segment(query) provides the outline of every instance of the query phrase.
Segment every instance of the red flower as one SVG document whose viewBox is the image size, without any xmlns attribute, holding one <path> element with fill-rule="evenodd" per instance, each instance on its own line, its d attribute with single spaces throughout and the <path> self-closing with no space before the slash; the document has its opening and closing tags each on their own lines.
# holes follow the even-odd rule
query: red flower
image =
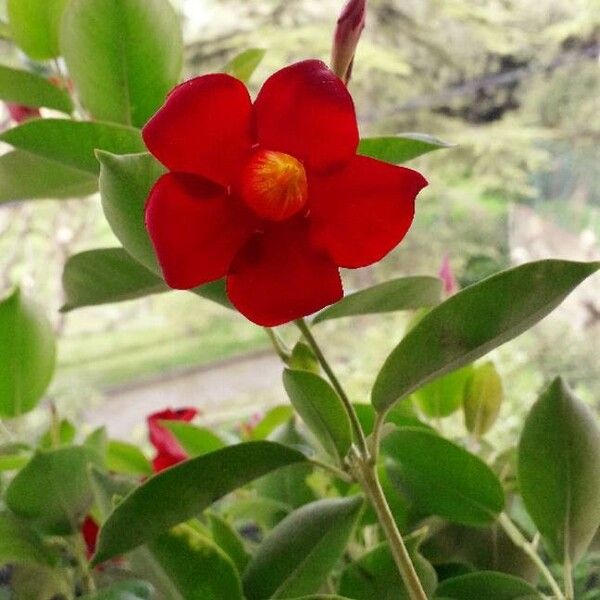
<svg viewBox="0 0 600 600">
<path fill-rule="evenodd" d="M 147 417 L 150 441 L 157 451 L 157 454 L 153 460 L 153 467 L 155 472 L 159 472 L 184 460 L 188 457 L 187 454 L 174 437 L 171 432 L 162 426 L 160 422 L 167 420 L 190 422 L 198 413 L 197 409 L 193 408 L 184 408 L 176 410 L 168 409 L 152 414 Z"/>
<path fill-rule="evenodd" d="M 167 283 L 175 289 L 188 289 L 227 276 L 227 292 L 232 303 L 247 318 L 262 326 L 275 326 L 312 313 L 344 296 L 338 267 L 357 268 L 377 262 L 403 239 L 413 220 L 415 196 L 427 183 L 418 172 L 357 155 L 358 131 L 353 101 L 343 82 L 320 61 L 309 60 L 285 67 L 267 80 L 253 105 L 242 82 L 226 74 L 205 75 L 184 83 L 173 90 L 162 107 L 142 131 L 147 148 L 171 171 L 161 177 L 151 191 L 146 208 L 146 223 Z"/>
</svg>

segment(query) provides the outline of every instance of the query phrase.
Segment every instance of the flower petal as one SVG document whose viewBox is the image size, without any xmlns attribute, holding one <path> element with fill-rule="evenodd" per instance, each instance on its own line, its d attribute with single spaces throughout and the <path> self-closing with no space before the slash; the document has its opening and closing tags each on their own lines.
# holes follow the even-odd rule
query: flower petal
<svg viewBox="0 0 600 600">
<path fill-rule="evenodd" d="M 309 201 L 313 243 L 326 251 L 338 266 L 349 268 L 363 267 L 378 261 L 399 244 L 411 226 L 414 214 L 415 196 L 428 183 L 421 174 L 408 168 L 400 167 L 362 156 L 356 156 L 344 169 L 329 176 L 315 176 L 309 179 Z"/>
<path fill-rule="evenodd" d="M 256 220 L 242 204 L 229 196 L 223 188 L 194 175 L 167 173 L 160 178 L 151 191 L 146 207 L 146 226 L 153 244 L 167 284 L 174 289 L 189 289 L 224 276 L 237 252 L 254 231 Z"/>
<path fill-rule="evenodd" d="M 147 421 L 149 432 L 149 438 L 151 443 L 157 451 L 157 456 L 155 460 L 164 461 L 169 461 L 173 460 L 178 461 L 183 460 L 187 457 L 186 453 L 170 431 L 163 426 L 162 421 L 176 421 L 189 422 L 193 420 L 198 413 L 197 409 L 192 407 L 174 410 L 168 409 L 151 414 L 147 417 Z M 175 463 L 171 461 L 169 465 Z"/>
<path fill-rule="evenodd" d="M 253 143 L 252 106 L 248 91 L 242 82 L 226 74 L 211 74 L 192 79 L 176 87 L 170 94 L 165 103 L 143 128 L 143 138 L 150 152 L 170 170 L 198 174 L 224 186 L 235 183 Z"/>
<path fill-rule="evenodd" d="M 359 139 L 355 111 L 352 99 L 345 85 L 322 61 L 308 60 L 291 65 L 277 72 L 266 81 L 259 93 L 255 103 L 258 140 L 265 149 L 284 152 L 302 160 L 309 169 L 327 170 L 341 166 L 355 154 Z"/>
<path fill-rule="evenodd" d="M 235 259 L 227 280 L 227 289 L 230 300 L 240 312 L 250 320 L 262 326 L 273 327 L 310 314 L 340 299 L 344 295 L 338 269 L 328 257 L 310 246 L 307 224 L 301 220 L 274 227 L 251 238 Z"/>
</svg>

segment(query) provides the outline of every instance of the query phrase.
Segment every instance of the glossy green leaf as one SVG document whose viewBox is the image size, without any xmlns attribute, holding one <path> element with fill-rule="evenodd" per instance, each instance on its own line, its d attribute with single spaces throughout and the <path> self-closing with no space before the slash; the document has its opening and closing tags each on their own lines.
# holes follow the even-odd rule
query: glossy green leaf
<svg viewBox="0 0 600 600">
<path fill-rule="evenodd" d="M 420 410 L 427 416 L 431 418 L 439 418 L 448 416 L 460 408 L 463 402 L 466 384 L 472 373 L 473 369 L 471 365 L 467 366 L 445 375 L 427 384 L 415 392 L 413 397 Z"/>
<path fill-rule="evenodd" d="M 183 52 L 180 20 L 168 0 L 70 0 L 64 14 L 61 31 L 61 48 L 70 73 L 85 107 L 95 119 L 142 127 L 163 103 L 169 91 L 178 83 L 182 68 Z"/>
<path fill-rule="evenodd" d="M 284 466 L 305 461 L 304 454 L 282 445 L 270 442 L 250 442 L 224 448 L 215 452 L 185 461 L 152 477 L 126 497 L 110 516 L 102 528 L 99 536 L 97 553 L 94 560 L 96 564 L 123 553 L 155 538 L 172 527 L 196 515 L 224 495 L 267 473 Z"/>
<path fill-rule="evenodd" d="M 119 156 L 98 150 L 96 154 L 101 166 L 99 184 L 104 213 L 111 228 L 127 252 L 136 260 L 155 273 L 160 274 L 153 247 L 145 227 L 144 214 L 145 205 L 152 186 L 165 171 L 164 167 L 151 155 L 147 153 Z"/>
<path fill-rule="evenodd" d="M 348 295 L 335 304 L 323 310 L 314 318 L 313 322 L 318 323 L 326 320 L 356 315 L 375 314 L 434 306 L 440 303 L 441 297 L 441 281 L 435 277 L 417 276 L 415 277 L 406 277 L 388 281 Z"/>
<path fill-rule="evenodd" d="M 229 61 L 222 71 L 228 73 L 244 82 L 248 82 L 261 62 L 266 52 L 264 49 L 252 48 L 242 52 Z"/>
<path fill-rule="evenodd" d="M 502 272 L 464 289 L 433 309 L 409 332 L 388 357 L 376 379 L 372 394 L 372 403 L 379 412 L 385 412 L 398 401 L 430 381 L 471 362 L 530 328 L 557 307 L 575 287 L 600 268 L 600 263 L 585 263 L 551 259 L 529 263 Z"/>
<path fill-rule="evenodd" d="M 51 451 L 39 451 L 23 469 L 13 479 L 6 492 L 6 504 L 16 515 L 32 521 L 42 531 L 52 534 L 67 534 L 77 530 L 80 521 L 89 509 L 92 498 L 87 476 L 87 470 L 90 463 L 90 456 L 86 448 L 73 446 Z"/>
<path fill-rule="evenodd" d="M 50 449 L 56 446 L 70 445 L 75 439 L 77 432 L 75 425 L 69 419 L 61 419 L 58 424 L 51 423 L 49 427 L 39 440 L 38 447 L 42 449 Z"/>
<path fill-rule="evenodd" d="M 294 346 L 291 353 L 288 364 L 289 368 L 295 370 L 300 370 L 309 371 L 317 375 L 321 373 L 321 368 L 317 358 L 309 345 L 302 340 L 299 340 Z"/>
<path fill-rule="evenodd" d="M 246 549 L 243 541 L 238 533 L 230 523 L 218 514 L 211 512 L 208 515 L 212 536 L 214 540 L 231 559 L 236 566 L 240 574 L 244 571 L 250 559 L 250 555 Z"/>
<path fill-rule="evenodd" d="M 243 600 L 240 578 L 232 561 L 218 545 L 186 524 L 181 524 L 149 543 L 148 548 L 161 567 L 167 573 L 184 600 Z"/>
<path fill-rule="evenodd" d="M 365 138 L 361 139 L 358 149 L 358 154 L 371 157 L 376 159 L 395 164 L 400 164 L 424 154 L 440 149 L 449 148 L 453 145 L 432 136 L 426 134 L 412 133 L 404 133 L 396 136 L 387 137 Z"/>
<path fill-rule="evenodd" d="M 290 598 L 318 592 L 324 582 L 344 551 L 354 528 L 363 504 L 362 496 L 320 500 L 304 506 L 289 515 L 269 533 L 257 550 L 244 575 L 244 589 L 248 600 L 263 600 L 269 598 Z"/>
<path fill-rule="evenodd" d="M 0 204 L 14 201 L 40 199 L 64 199 L 84 197 L 97 191 L 98 183 L 97 179 L 91 175 L 63 165 L 55 161 L 45 159 L 23 151 L 16 150 L 0 156 Z"/>
<path fill-rule="evenodd" d="M 292 408 L 287 405 L 280 405 L 272 408 L 267 411 L 261 420 L 253 429 L 251 433 L 251 439 L 256 440 L 266 439 L 276 428 L 289 421 L 292 416 L 293 412 Z"/>
<path fill-rule="evenodd" d="M 552 555 L 561 562 L 568 556 L 574 564 L 583 556 L 600 524 L 600 432 L 596 418 L 589 408 L 577 398 L 561 378 L 557 378 L 542 395 L 531 410 L 526 420 L 518 448 L 518 476 L 521 493 L 527 510 L 543 537 Z"/>
<path fill-rule="evenodd" d="M 482 571 L 445 580 L 438 586 L 435 598 L 447 597 L 456 600 L 480 600 L 484 599 L 503 600 L 541 600 L 542 596 L 529 584 L 523 580 L 516 577 L 491 571 Z"/>
<path fill-rule="evenodd" d="M 8 0 L 7 9 L 11 35 L 15 43 L 27 54 L 32 58 L 38 60 L 44 60 L 54 58 L 60 55 L 59 44 L 59 34 L 61 18 L 68 0 Z"/>
<path fill-rule="evenodd" d="M 49 549 L 44 546 L 42 537 L 26 523 L 17 519 L 8 513 L 0 513 L 0 565 L 20 563 L 18 564 L 30 563 L 51 565 L 56 563 L 57 557 Z"/>
<path fill-rule="evenodd" d="M 292 404 L 308 428 L 315 436 L 319 443 L 327 453 L 341 463 L 348 452 L 352 442 L 352 436 L 349 418 L 339 397 L 328 382 L 316 374 L 306 371 L 285 369 L 283 376 L 283 383 Z"/>
<path fill-rule="evenodd" d="M 487 362 L 476 367 L 468 381 L 465 390 L 463 406 L 465 425 L 468 431 L 477 437 L 481 437 L 491 428 L 499 414 L 503 397 L 503 390 L 502 381 L 493 363 Z"/>
<path fill-rule="evenodd" d="M 355 600 L 410 600 L 410 594 L 404 584 L 387 543 L 383 543 L 364 554 L 356 561 L 347 566 L 341 574 L 338 592 Z M 437 585 L 437 577 L 435 571 L 429 562 L 425 560 L 413 543 L 409 548 L 409 554 L 427 597 L 431 597 Z"/>
<path fill-rule="evenodd" d="M 149 475 L 153 473 L 152 466 L 149 461 L 143 453 L 137 446 L 118 440 L 110 440 L 108 443 L 106 463 L 108 470 L 115 473 L 139 475 Z"/>
<path fill-rule="evenodd" d="M 0 454 L 0 473 L 6 471 L 13 471 L 18 470 L 25 466 L 29 460 L 30 460 L 31 456 L 27 454 Z"/>
<path fill-rule="evenodd" d="M 33 73 L 0 65 L 0 99 L 10 102 L 30 107 L 45 107 L 65 113 L 72 113 L 73 105 L 67 93 L 43 77 Z"/>
<path fill-rule="evenodd" d="M 21 415 L 33 409 L 42 398 L 53 376 L 56 356 L 56 345 L 52 326 L 38 307 L 23 296 L 20 290 L 16 289 L 0 301 L 0 418 L 9 418 Z"/>
<path fill-rule="evenodd" d="M 189 423 L 178 421 L 162 421 L 161 425 L 170 431 L 190 457 L 200 456 L 223 448 L 226 444 L 220 437 L 208 428 L 199 427 Z"/>
<path fill-rule="evenodd" d="M 127 558 L 134 572 L 152 583 L 156 588 L 159 596 L 173 600 L 190 600 L 204 598 L 196 594 L 203 592 L 207 598 L 222 600 L 226 598 L 223 594 L 232 593 L 232 599 L 239 598 L 240 581 L 231 561 L 204 535 L 197 536 L 197 531 L 188 524 L 163 533 L 146 546 L 139 547 L 128 553 Z M 102 522 L 109 516 L 116 501 L 129 493 L 134 486 L 132 480 L 111 476 L 93 467 L 90 471 L 90 480 Z M 211 580 L 210 571 L 218 580 Z"/>
<path fill-rule="evenodd" d="M 101 165 L 99 183 L 104 213 L 111 228 L 127 252 L 137 261 L 162 278 L 151 241 L 146 230 L 144 214 L 146 202 L 150 191 L 156 181 L 164 172 L 164 167 L 148 153 L 132 154 L 120 156 L 97 150 L 96 155 Z M 224 279 L 195 288 L 191 291 L 202 297 L 231 308 L 226 292 Z"/>
<path fill-rule="evenodd" d="M 65 265 L 63 273 L 63 287 L 65 294 L 65 302 L 60 312 L 67 312 L 78 308 L 120 302 L 139 298 L 171 290 L 163 280 L 134 259 L 123 248 L 102 248 L 83 252 L 70 257 Z"/>
<path fill-rule="evenodd" d="M 76 121 L 68 119 L 44 119 L 31 120 L 0 134 L 0 139 L 16 148 L 44 158 L 50 159 L 72 168 L 95 175 L 99 173 L 100 167 L 94 151 L 98 149 L 118 154 L 141 152 L 145 150 L 140 131 L 134 128 L 116 124 L 85 121 Z"/>
<path fill-rule="evenodd" d="M 81 597 L 81 600 L 151 600 L 153 597 L 153 587 L 147 582 L 139 580 L 128 580 L 114 583 L 108 587 L 100 589 L 97 593 Z"/>
<path fill-rule="evenodd" d="M 315 500 L 315 493 L 306 481 L 313 472 L 312 465 L 304 463 L 290 465 L 259 479 L 254 483 L 254 487 L 260 496 L 274 500 L 294 508 Z M 302 434 L 297 430 L 295 419 L 292 418 L 275 429 L 268 437 L 270 441 L 280 443 L 295 449 L 310 449 L 310 444 Z"/>
<path fill-rule="evenodd" d="M 385 453 L 397 462 L 404 487 L 414 502 L 416 508 L 425 513 L 441 516 L 452 522 L 476 525 L 482 525 L 493 521 L 504 508 L 504 492 L 498 479 L 491 469 L 479 458 L 457 445 L 431 432 L 414 428 L 403 428 L 391 433 L 384 439 L 382 447 Z"/>
</svg>

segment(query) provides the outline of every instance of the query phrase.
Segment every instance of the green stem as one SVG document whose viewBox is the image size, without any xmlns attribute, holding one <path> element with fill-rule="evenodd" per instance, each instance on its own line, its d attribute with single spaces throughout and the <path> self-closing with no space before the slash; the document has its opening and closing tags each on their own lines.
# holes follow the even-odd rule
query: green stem
<svg viewBox="0 0 600 600">
<path fill-rule="evenodd" d="M 428 600 L 392 514 L 378 478 L 376 463 L 382 426 L 385 419 L 385 414 L 378 417 L 372 440 L 371 453 L 367 443 L 365 435 L 355 410 L 346 393 L 321 350 L 308 325 L 304 319 L 299 319 L 296 324 L 317 358 L 320 364 L 343 403 L 355 433 L 358 449 L 353 448 L 350 455 L 352 462 L 352 473 L 372 504 L 389 543 L 391 551 L 400 574 L 409 593 L 410 600 Z"/>
<path fill-rule="evenodd" d="M 388 540 L 393 557 L 407 589 L 411 600 L 427 600 L 427 596 L 422 586 L 402 537 L 388 505 L 377 474 L 376 465 L 364 465 L 364 468 L 358 467 L 360 471 L 359 478 L 362 486 L 370 500 L 377 515 L 380 523 Z"/>
<path fill-rule="evenodd" d="M 347 473 L 336 467 L 327 463 L 321 461 L 317 459 L 312 458 L 308 460 L 314 465 L 329 472 L 346 482 L 351 483 L 353 482 L 352 478 Z"/>
<path fill-rule="evenodd" d="M 287 364 L 290 358 L 290 353 L 284 346 L 282 342 L 275 332 L 272 328 L 265 327 L 264 329 L 272 344 L 275 351 L 282 361 Z"/>
<path fill-rule="evenodd" d="M 354 408 L 347 395 L 325 357 L 311 331 L 304 319 L 298 319 L 295 323 L 305 338 L 318 360 L 320 364 L 343 403 L 351 422 L 362 457 L 366 459 L 369 455 L 365 436 Z"/>
<path fill-rule="evenodd" d="M 566 600 L 564 595 L 549 569 L 540 557 L 532 543 L 528 541 L 517 527 L 516 527 L 507 514 L 501 512 L 498 521 L 508 536 L 515 545 L 523 550 L 536 566 L 540 573 L 545 578 L 553 593 L 556 600 Z M 572 596 L 567 600 L 573 600 Z"/>
<path fill-rule="evenodd" d="M 565 596 L 566 600 L 574 600 L 575 596 L 574 586 L 573 581 L 573 569 L 572 563 L 570 558 L 567 553 L 565 557 L 563 565 L 563 573 Z"/>
</svg>

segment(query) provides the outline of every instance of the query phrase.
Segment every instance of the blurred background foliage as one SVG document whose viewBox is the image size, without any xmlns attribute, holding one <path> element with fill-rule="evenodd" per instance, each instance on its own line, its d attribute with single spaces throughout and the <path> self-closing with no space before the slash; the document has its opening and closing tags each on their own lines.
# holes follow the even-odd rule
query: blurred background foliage
<svg viewBox="0 0 600 600">
<path fill-rule="evenodd" d="M 425 131 L 457 146 L 412 162 L 429 177 L 430 186 L 420 198 L 415 225 L 404 243 L 377 267 L 345 274 L 346 288 L 352 289 L 403 274 L 436 274 L 444 255 L 448 255 L 460 284 L 464 286 L 515 262 L 548 256 L 588 260 L 600 256 L 600 152 L 600 1 L 589 0 L 371 0 L 367 25 L 356 59 L 351 85 L 363 136 Z M 48 307 L 60 336 L 58 373 L 50 395 L 64 414 L 73 416 L 101 399 L 108 392 L 150 377 L 265 348 L 269 342 L 260 330 L 212 304 L 179 292 L 116 305 L 85 309 L 67 315 L 57 312 L 63 301 L 60 277 L 65 259 L 77 251 L 115 244 L 96 197 L 84 200 L 32 202 L 0 208 L 0 288 L 16 282 Z M 315 56 L 328 60 L 333 27 L 342 2 L 336 0 L 172 0 L 184 19 L 187 77 L 221 69 L 233 57 L 246 48 L 263 48 L 267 53 L 252 80 L 252 91 L 273 71 L 294 60 Z M 508 399 L 498 435 L 510 439 L 540 387 L 551 376 L 561 371 L 587 401 L 600 403 L 600 369 L 597 341 L 600 325 L 600 300 L 597 278 L 563 309 L 532 331 L 493 355 L 505 380 Z M 378 366 L 404 332 L 407 316 L 360 318 L 351 328 L 344 321 L 324 324 L 322 335 L 341 360 L 357 400 L 364 400 Z M 243 396 L 241 412 L 247 413 L 283 395 L 279 389 Z M 2 63 L 23 66 L 27 59 L 1 44 Z M 29 68 L 49 72 L 61 65 L 28 63 Z M 185 397 L 181 403 L 201 403 L 201 399 Z"/>
</svg>

